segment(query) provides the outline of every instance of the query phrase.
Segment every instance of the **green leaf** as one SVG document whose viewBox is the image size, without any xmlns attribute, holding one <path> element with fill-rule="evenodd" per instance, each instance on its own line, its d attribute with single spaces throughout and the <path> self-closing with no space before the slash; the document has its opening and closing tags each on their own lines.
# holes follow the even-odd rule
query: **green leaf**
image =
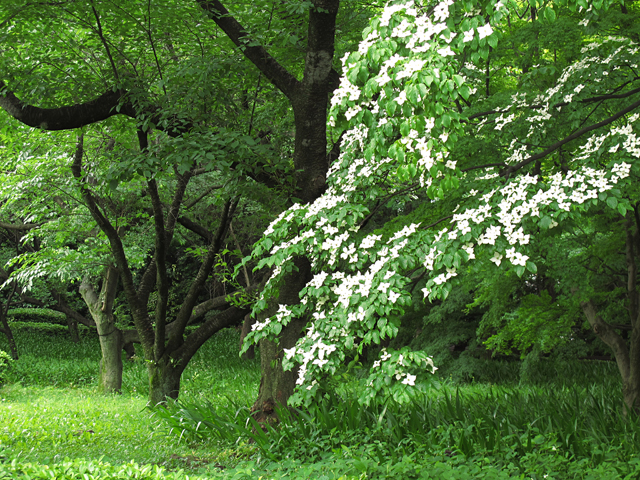
<svg viewBox="0 0 640 480">
<path fill-rule="evenodd" d="M 625 216 L 627 210 L 624 204 L 622 203 L 618 203 L 617 208 L 619 213 L 623 216 Z"/>
<path fill-rule="evenodd" d="M 551 6 L 547 6 L 544 11 L 544 15 L 546 19 L 547 20 L 552 23 L 556 20 L 556 14 L 554 10 Z"/>
<path fill-rule="evenodd" d="M 618 204 L 618 199 L 615 197 L 611 196 L 607 198 L 606 202 L 609 207 L 613 209 L 616 209 Z"/>
<path fill-rule="evenodd" d="M 548 229 L 552 222 L 553 221 L 551 217 L 547 216 L 545 216 L 540 220 L 539 224 L 540 228 Z"/>
</svg>

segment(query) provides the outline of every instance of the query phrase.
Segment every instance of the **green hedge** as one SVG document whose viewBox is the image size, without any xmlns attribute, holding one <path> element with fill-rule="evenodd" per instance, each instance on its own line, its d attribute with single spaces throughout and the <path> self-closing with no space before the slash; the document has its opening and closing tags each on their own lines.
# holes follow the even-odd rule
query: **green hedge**
<svg viewBox="0 0 640 480">
<path fill-rule="evenodd" d="M 18 308 L 14 309 L 11 309 L 6 313 L 10 321 L 21 322 L 28 322 L 47 323 L 63 325 L 67 325 L 66 317 L 63 313 L 45 308 Z"/>
</svg>

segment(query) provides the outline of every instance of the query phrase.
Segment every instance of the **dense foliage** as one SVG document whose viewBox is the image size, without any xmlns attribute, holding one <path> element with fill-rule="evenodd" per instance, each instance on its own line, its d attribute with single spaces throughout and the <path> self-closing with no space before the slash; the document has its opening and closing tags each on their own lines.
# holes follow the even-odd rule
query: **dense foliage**
<svg viewBox="0 0 640 480">
<path fill-rule="evenodd" d="M 263 298 L 271 298 L 298 255 L 310 257 L 315 275 L 301 292 L 301 304 L 281 305 L 277 314 L 255 326 L 252 341 L 275 335 L 294 318 L 310 318 L 307 334 L 286 354 L 287 369 L 300 363 L 296 402 L 310 399 L 318 391 L 321 379 L 342 370 L 349 352 L 362 353 L 365 346 L 396 336 L 403 312 L 424 300 L 445 299 L 461 275 L 477 275 L 489 265 L 513 272 L 530 284 L 562 281 L 555 293 L 538 287 L 536 299 L 525 299 L 509 333 L 488 343 L 507 351 L 512 338 L 520 352 L 539 342 L 546 351 L 545 338 L 570 338 L 574 320 L 555 322 L 563 313 L 550 310 L 544 318 L 525 310 L 555 303 L 558 296 L 572 296 L 607 345 L 615 344 L 623 378 L 633 393 L 626 401 L 632 406 L 638 391 L 636 376 L 638 344 L 631 342 L 631 368 L 620 337 L 606 338 L 593 303 L 600 287 L 571 268 L 571 277 L 546 260 L 556 242 L 569 242 L 576 233 L 596 235 L 627 231 L 631 327 L 637 328 L 635 276 L 637 194 L 632 187 L 638 174 L 636 129 L 639 116 L 637 95 L 637 14 L 635 5 L 618 12 L 618 4 L 567 2 L 537 6 L 508 2 L 444 2 L 437 3 L 391 2 L 366 30 L 357 51 L 344 56 L 342 84 L 333 97 L 329 123 L 342 136 L 342 153 L 329 172 L 327 192 L 311 205 L 295 204 L 276 218 L 254 250 L 254 257 L 266 256 L 259 265 L 274 268 Z M 366 402 L 378 392 L 391 393 L 397 401 L 409 401 L 409 386 L 426 379 L 434 364 L 419 351 L 383 349 L 371 368 L 361 400 Z M 538 338 L 532 319 L 556 329 Z M 588 251 L 567 255 L 568 243 L 563 256 L 578 264 Z M 254 309 L 260 312 L 267 304 L 263 299 Z"/>
</svg>

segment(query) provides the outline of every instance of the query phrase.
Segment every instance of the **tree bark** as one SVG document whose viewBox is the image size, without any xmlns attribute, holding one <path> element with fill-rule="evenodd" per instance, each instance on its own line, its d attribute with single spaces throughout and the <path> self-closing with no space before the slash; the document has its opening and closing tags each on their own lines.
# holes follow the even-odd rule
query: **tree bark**
<svg viewBox="0 0 640 480">
<path fill-rule="evenodd" d="M 616 331 L 614 327 L 601 318 L 591 300 L 582 302 L 581 307 L 592 329 L 601 340 L 610 347 L 613 352 L 623 383 L 623 411 L 626 416 L 630 410 L 640 415 L 640 300 L 637 288 L 637 269 L 636 256 L 640 229 L 637 212 L 628 212 L 625 224 L 626 242 L 625 255 L 627 266 L 627 292 L 629 317 L 631 325 L 630 339 L 628 344 Z"/>
<path fill-rule="evenodd" d="M 0 304 L 0 323 L 2 324 L 2 328 L 0 330 L 4 333 L 6 338 L 9 345 L 10 353 L 11 357 L 15 360 L 19 359 L 18 349 L 11 329 L 7 319 L 7 316 L 11 300 L 17 289 L 17 283 L 13 282 L 13 287 L 9 295 L 5 304 Z"/>
<path fill-rule="evenodd" d="M 70 315 L 66 315 L 65 314 L 69 332 L 72 342 L 77 343 L 81 342 L 80 341 L 77 321 L 71 316 Z"/>
<path fill-rule="evenodd" d="M 122 359 L 122 351 L 124 343 L 122 331 L 117 328 L 115 319 L 113 315 L 113 303 L 116 294 L 119 277 L 118 270 L 111 264 L 106 270 L 103 278 L 102 287 L 99 295 L 96 294 L 87 277 L 84 278 L 80 286 L 79 290 L 88 307 L 97 328 L 101 350 L 99 388 L 102 393 L 121 393 L 123 368 Z"/>
<path fill-rule="evenodd" d="M 241 349 L 246 335 L 252 331 L 252 327 L 256 320 L 252 318 L 250 314 L 247 314 L 243 321 L 240 340 L 239 343 Z M 244 360 L 251 360 L 255 358 L 255 346 L 251 345 L 246 352 L 243 353 L 241 357 Z"/>
</svg>

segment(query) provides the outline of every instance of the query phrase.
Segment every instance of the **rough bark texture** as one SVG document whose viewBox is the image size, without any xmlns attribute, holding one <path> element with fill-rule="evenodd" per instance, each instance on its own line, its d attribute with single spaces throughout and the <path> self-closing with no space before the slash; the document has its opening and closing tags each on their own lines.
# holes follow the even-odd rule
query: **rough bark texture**
<svg viewBox="0 0 640 480">
<path fill-rule="evenodd" d="M 240 47 L 244 55 L 289 99 L 294 111 L 295 131 L 294 165 L 296 170 L 296 197 L 307 203 L 314 202 L 326 189 L 326 174 L 328 167 L 326 132 L 326 117 L 329 94 L 337 87 L 339 76 L 332 67 L 334 51 L 335 23 L 340 0 L 315 0 L 309 13 L 307 45 L 303 79 L 298 80 L 271 56 L 265 48 L 252 41 L 249 33 L 218 0 L 197 0 L 201 6 L 236 45 Z M 300 337 L 306 321 L 298 319 L 284 328 L 279 339 L 279 345 L 263 342 L 260 349 L 261 361 L 263 369 L 259 396 L 252 409 L 264 417 L 273 415 L 273 406 L 278 403 L 286 404 L 295 386 L 296 372 L 283 372 L 281 366 L 282 348 L 292 347 Z M 307 259 L 295 259 L 298 271 L 287 276 L 280 288 L 278 304 L 294 304 L 299 302 L 299 292 L 310 279 L 311 270 Z"/>
<path fill-rule="evenodd" d="M 292 348 L 300 338 L 306 325 L 306 319 L 296 319 L 283 328 L 277 343 L 265 340 L 260 342 L 260 351 L 262 374 L 258 396 L 252 408 L 258 421 L 265 422 L 271 422 L 275 414 L 274 409 L 275 405 L 286 405 L 295 388 L 298 374 L 297 369 L 286 371 L 282 369 L 283 348 Z M 299 291 L 312 279 L 311 266 L 308 260 L 302 256 L 293 261 L 298 270 L 288 274 L 281 285 L 278 299 L 269 310 L 262 313 L 265 317 L 273 315 L 278 308 L 279 304 L 293 305 L 300 302 Z"/>
<path fill-rule="evenodd" d="M 173 364 L 170 362 L 148 362 L 149 390 L 149 404 L 153 406 L 166 402 L 167 398 L 177 399 L 179 394 L 181 375 L 185 368 L 180 364 Z"/>
</svg>

